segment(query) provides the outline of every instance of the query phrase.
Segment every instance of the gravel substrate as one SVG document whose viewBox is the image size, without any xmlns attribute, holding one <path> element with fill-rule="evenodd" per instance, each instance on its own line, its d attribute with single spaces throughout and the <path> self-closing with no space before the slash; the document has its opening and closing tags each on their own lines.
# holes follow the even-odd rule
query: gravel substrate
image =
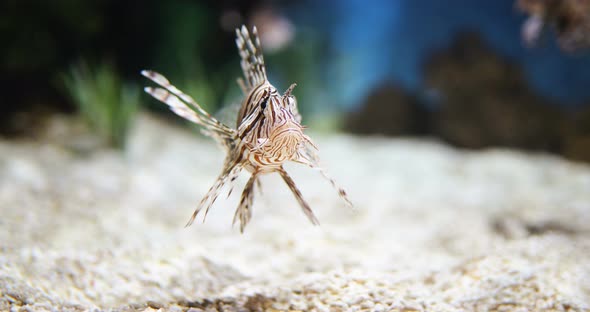
<svg viewBox="0 0 590 312">
<path fill-rule="evenodd" d="M 590 311 L 590 167 L 546 155 L 532 155 L 508 150 L 462 151 L 434 142 L 414 140 L 315 135 L 324 166 L 348 192 L 355 205 L 354 212 L 343 205 L 336 192 L 319 173 L 297 165 L 287 166 L 321 222 L 319 228 L 311 225 L 280 178 L 271 174 L 262 179 L 263 191 L 255 195 L 253 219 L 242 236 L 231 223 L 240 192 L 237 188 L 229 199 L 220 197 L 205 221 L 183 228 L 196 205 L 219 174 L 224 154 L 212 141 L 148 116 L 141 117 L 130 140 L 130 148 L 124 155 L 113 151 L 81 152 L 72 138 L 59 136 L 64 126 L 51 126 L 45 139 L 25 142 L 0 141 L 0 311 L 153 311 L 287 311 Z M 242 186 L 247 177 L 238 180 Z"/>
</svg>

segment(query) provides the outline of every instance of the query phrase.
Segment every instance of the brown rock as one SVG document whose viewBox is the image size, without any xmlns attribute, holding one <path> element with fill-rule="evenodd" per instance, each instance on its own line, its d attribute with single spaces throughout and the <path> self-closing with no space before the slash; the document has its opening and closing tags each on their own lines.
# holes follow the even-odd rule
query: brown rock
<svg viewBox="0 0 590 312">
<path fill-rule="evenodd" d="M 405 90 L 391 83 L 386 83 L 372 90 L 365 100 L 358 111 L 353 112 L 348 115 L 345 122 L 345 129 L 353 133 L 364 134 L 377 134 L 393 136 L 419 134 L 423 132 L 426 126 L 425 117 L 425 113 L 416 97 Z"/>
<path fill-rule="evenodd" d="M 574 160 L 581 161 L 590 162 L 590 109 L 586 109 L 575 113 L 565 123 L 565 132 L 563 152 L 564 156 Z"/>
<path fill-rule="evenodd" d="M 440 94 L 440 102 L 434 117 L 434 129 L 436 135 L 453 144 L 464 147 L 477 148 L 492 146 L 500 146 L 551 151 L 557 151 L 559 147 L 559 125 L 561 121 L 561 115 L 558 110 L 554 109 L 543 99 L 535 95 L 526 83 L 520 68 L 495 53 L 476 34 L 462 34 L 448 50 L 436 53 L 426 65 L 426 84 Z"/>
</svg>

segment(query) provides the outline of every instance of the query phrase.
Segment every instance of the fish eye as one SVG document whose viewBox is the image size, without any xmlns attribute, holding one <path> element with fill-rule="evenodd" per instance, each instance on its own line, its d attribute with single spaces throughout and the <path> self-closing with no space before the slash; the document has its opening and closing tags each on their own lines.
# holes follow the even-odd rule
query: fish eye
<svg viewBox="0 0 590 312">
<path fill-rule="evenodd" d="M 267 97 L 260 105 L 262 109 L 265 109 L 267 105 L 267 103 L 269 99 L 269 97 Z"/>
</svg>

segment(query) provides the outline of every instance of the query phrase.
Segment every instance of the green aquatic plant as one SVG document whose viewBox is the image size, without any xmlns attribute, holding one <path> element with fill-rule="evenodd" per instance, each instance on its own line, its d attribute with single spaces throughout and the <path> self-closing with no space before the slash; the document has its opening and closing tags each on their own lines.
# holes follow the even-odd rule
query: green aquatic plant
<svg viewBox="0 0 590 312">
<path fill-rule="evenodd" d="M 104 142 L 109 146 L 120 149 L 124 149 L 128 132 L 140 105 L 140 90 L 136 86 L 124 83 L 112 66 L 107 64 L 101 64 L 92 69 L 86 63 L 81 63 L 72 67 L 67 75 L 63 77 L 64 85 L 82 117 Z"/>
</svg>

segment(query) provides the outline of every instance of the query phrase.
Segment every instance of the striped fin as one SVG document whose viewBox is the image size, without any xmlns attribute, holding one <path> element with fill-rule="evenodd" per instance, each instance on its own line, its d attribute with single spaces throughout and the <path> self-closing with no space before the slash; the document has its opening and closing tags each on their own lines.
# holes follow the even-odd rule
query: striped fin
<svg viewBox="0 0 590 312">
<path fill-rule="evenodd" d="M 329 181 L 333 188 L 337 190 L 340 198 L 345 202 L 347 206 L 354 209 L 354 207 L 352 203 L 349 199 L 345 190 L 337 184 L 335 180 L 327 173 L 325 169 L 318 164 L 319 160 L 317 155 L 311 148 L 305 148 L 300 150 L 297 154 L 298 158 L 292 161 L 303 164 L 313 169 L 318 170 L 323 177 Z"/>
<path fill-rule="evenodd" d="M 262 51 L 260 40 L 258 35 L 257 28 L 254 26 L 252 30 L 253 41 L 247 29 L 244 25 L 242 27 L 236 29 L 236 43 L 241 59 L 241 65 L 244 75 L 245 81 L 240 79 L 238 82 L 242 90 L 245 94 L 253 88 L 267 81 L 266 71 Z"/>
<path fill-rule="evenodd" d="M 185 226 L 186 227 L 190 226 L 194 221 L 201 210 L 204 208 L 205 210 L 203 218 L 203 223 L 205 220 L 209 210 L 218 197 L 220 193 L 223 188 L 228 182 L 233 183 L 236 179 L 242 169 L 242 165 L 238 164 L 232 164 L 234 165 L 229 165 L 224 169 L 222 173 L 200 202 L 189 220 Z"/>
<path fill-rule="evenodd" d="M 294 195 L 296 199 L 300 205 L 303 211 L 313 225 L 319 225 L 319 221 L 314 214 L 309 205 L 304 199 L 300 191 L 297 187 L 295 183 L 285 170 L 282 167 L 277 170 Z"/>
<path fill-rule="evenodd" d="M 163 88 L 148 87 L 144 88 L 145 92 L 149 94 L 158 100 L 168 105 L 173 112 L 182 117 L 206 128 L 204 132 L 215 138 L 217 136 L 220 141 L 232 140 L 236 138 L 236 131 L 220 122 L 208 113 L 193 99 L 174 86 L 162 75 L 156 72 L 147 70 L 142 70 L 142 75 L 151 80 Z"/>
<path fill-rule="evenodd" d="M 252 175 L 246 184 L 242 193 L 239 205 L 236 210 L 233 218 L 232 225 L 234 225 L 239 218 L 240 221 L 240 232 L 243 233 L 245 227 L 251 219 L 252 213 L 252 207 L 254 192 L 254 186 L 257 179 L 257 173 L 253 173 Z"/>
</svg>

